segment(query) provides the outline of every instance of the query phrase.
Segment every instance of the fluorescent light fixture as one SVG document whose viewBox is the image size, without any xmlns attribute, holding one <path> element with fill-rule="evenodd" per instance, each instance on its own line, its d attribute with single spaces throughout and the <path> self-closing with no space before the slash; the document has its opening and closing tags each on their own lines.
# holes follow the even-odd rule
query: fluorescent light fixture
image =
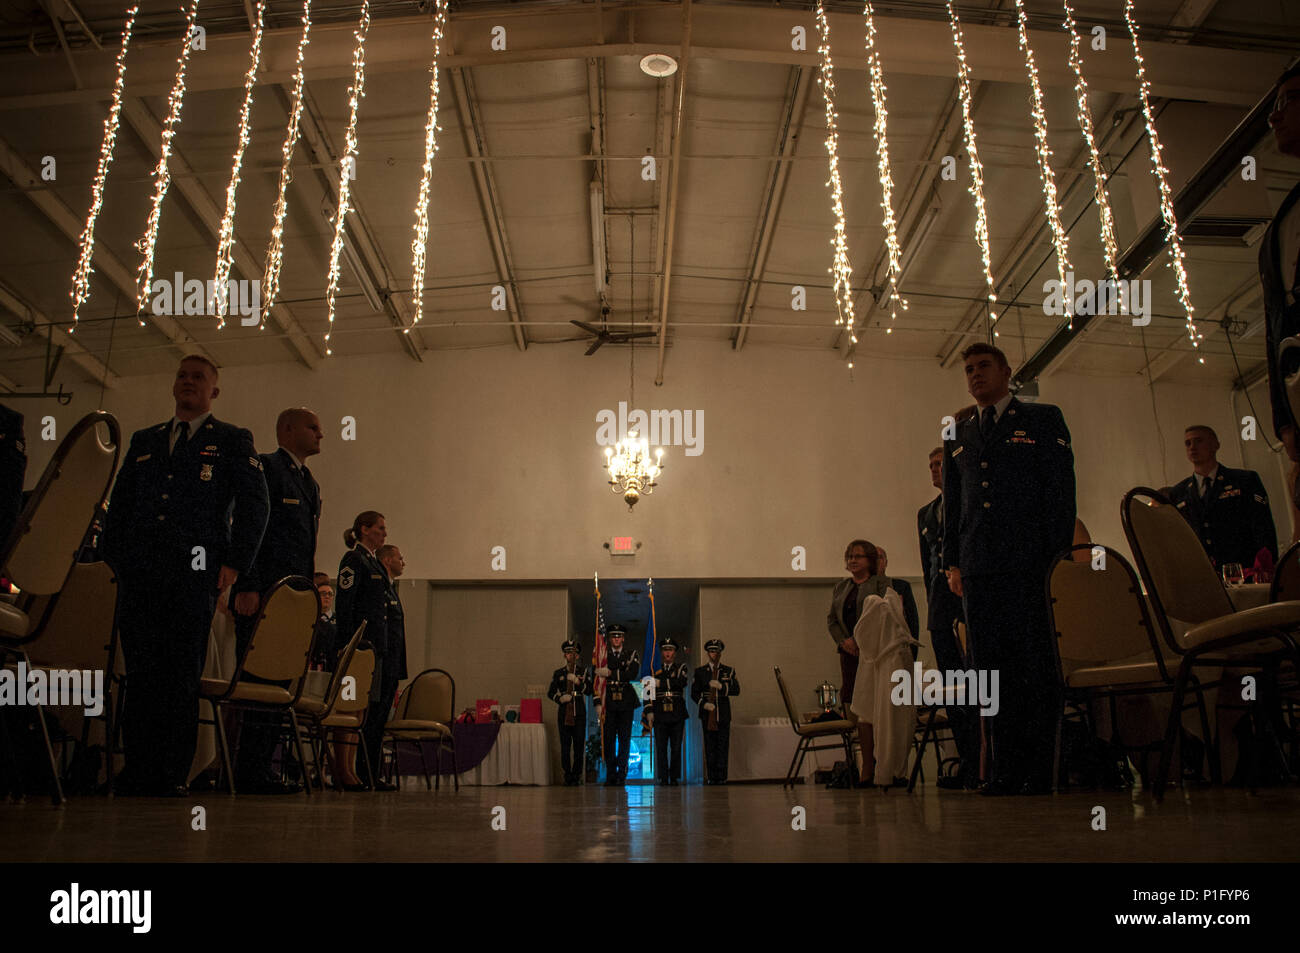
<svg viewBox="0 0 1300 953">
<path fill-rule="evenodd" d="M 662 53 L 652 53 L 640 59 L 640 68 L 646 74 L 656 78 L 663 78 L 673 75 L 677 70 L 677 62 L 669 55 Z"/>
</svg>

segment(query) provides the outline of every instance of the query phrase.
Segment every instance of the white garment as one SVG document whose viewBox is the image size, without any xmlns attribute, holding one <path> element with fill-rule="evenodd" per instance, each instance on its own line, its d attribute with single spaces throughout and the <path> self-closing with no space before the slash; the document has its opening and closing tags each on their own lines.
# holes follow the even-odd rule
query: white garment
<svg viewBox="0 0 1300 953">
<path fill-rule="evenodd" d="M 907 627 L 899 594 L 891 586 L 884 597 L 869 595 L 863 605 L 853 635 L 860 652 L 852 709 L 859 721 L 873 725 L 875 753 L 874 781 L 887 786 L 896 777 L 904 777 L 915 726 L 915 710 L 911 703 L 897 706 L 891 703 L 892 675 L 899 670 L 910 672 L 913 662 L 911 646 L 920 643 L 911 637 Z"/>
</svg>

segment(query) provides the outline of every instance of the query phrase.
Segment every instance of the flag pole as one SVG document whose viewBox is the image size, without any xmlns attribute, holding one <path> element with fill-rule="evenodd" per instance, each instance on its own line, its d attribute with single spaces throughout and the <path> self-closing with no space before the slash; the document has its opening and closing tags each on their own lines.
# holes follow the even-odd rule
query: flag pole
<svg viewBox="0 0 1300 953">
<path fill-rule="evenodd" d="M 596 599 L 596 622 L 595 643 L 593 647 L 593 664 L 598 665 L 598 655 L 601 641 L 600 620 L 600 598 L 598 572 L 593 574 Z M 605 761 L 604 739 L 605 707 L 605 691 L 606 681 L 602 678 L 601 683 L 598 723 L 598 729 L 600 741 L 601 761 Z"/>
</svg>

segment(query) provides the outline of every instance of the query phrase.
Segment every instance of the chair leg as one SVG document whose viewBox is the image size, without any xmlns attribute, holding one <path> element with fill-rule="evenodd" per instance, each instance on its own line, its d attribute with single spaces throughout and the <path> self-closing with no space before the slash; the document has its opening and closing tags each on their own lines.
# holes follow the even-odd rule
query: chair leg
<svg viewBox="0 0 1300 953">
<path fill-rule="evenodd" d="M 795 774 L 795 765 L 804 739 L 800 737 L 791 761 L 783 786 L 793 787 Z"/>
<path fill-rule="evenodd" d="M 1206 750 L 1206 756 L 1209 766 L 1211 782 L 1216 785 L 1221 784 L 1221 769 L 1219 748 L 1210 728 L 1204 696 L 1204 691 L 1199 681 L 1193 677 L 1192 683 Z"/>
<path fill-rule="evenodd" d="M 451 751 L 452 757 L 453 774 L 452 775 L 453 779 L 454 791 L 458 793 L 459 789 L 459 776 L 454 739 L 449 739 L 449 743 Z"/>
<path fill-rule="evenodd" d="M 1173 752 L 1181 724 L 1182 703 L 1188 680 L 1191 674 L 1193 655 L 1185 655 L 1180 665 L 1178 674 L 1176 678 L 1164 743 L 1162 748 L 1154 786 L 1154 794 L 1157 801 L 1162 801 L 1166 778 L 1172 762 Z"/>
<path fill-rule="evenodd" d="M 416 743 L 420 753 L 424 776 L 426 783 L 426 790 L 432 791 L 432 786 L 427 757 L 423 739 L 416 741 Z"/>
<path fill-rule="evenodd" d="M 357 733 L 360 743 L 360 748 L 366 771 L 367 780 L 371 790 L 375 790 L 376 787 L 374 774 L 371 768 L 368 753 L 368 747 L 365 738 L 364 731 L 358 730 Z"/>
<path fill-rule="evenodd" d="M 52 783 L 52 803 L 56 806 L 63 804 L 66 799 L 63 793 L 59 771 L 54 754 L 46 718 L 45 705 L 38 705 L 36 709 L 37 721 L 41 728 L 42 736 L 50 767 Z"/>
<path fill-rule="evenodd" d="M 308 772 L 308 766 L 302 744 L 300 728 L 294 710 L 290 707 L 287 711 L 297 751 L 300 768 L 303 778 L 303 788 L 309 798 L 312 794 L 310 779 Z"/>
<path fill-rule="evenodd" d="M 228 792 L 231 796 L 235 795 L 234 779 L 229 752 L 229 744 L 224 728 L 223 711 L 217 702 L 209 699 L 209 704 L 213 714 L 214 729 L 221 760 L 221 770 L 226 780 Z"/>
</svg>

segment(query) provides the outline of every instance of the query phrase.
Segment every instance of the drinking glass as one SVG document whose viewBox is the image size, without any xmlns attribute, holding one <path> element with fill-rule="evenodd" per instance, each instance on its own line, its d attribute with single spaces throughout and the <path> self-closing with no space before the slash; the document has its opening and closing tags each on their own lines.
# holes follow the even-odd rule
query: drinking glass
<svg viewBox="0 0 1300 953">
<path fill-rule="evenodd" d="M 1224 584 L 1228 586 L 1238 586 L 1243 585 L 1245 580 L 1243 566 L 1239 563 L 1225 563 L 1222 567 L 1221 571 Z"/>
</svg>

